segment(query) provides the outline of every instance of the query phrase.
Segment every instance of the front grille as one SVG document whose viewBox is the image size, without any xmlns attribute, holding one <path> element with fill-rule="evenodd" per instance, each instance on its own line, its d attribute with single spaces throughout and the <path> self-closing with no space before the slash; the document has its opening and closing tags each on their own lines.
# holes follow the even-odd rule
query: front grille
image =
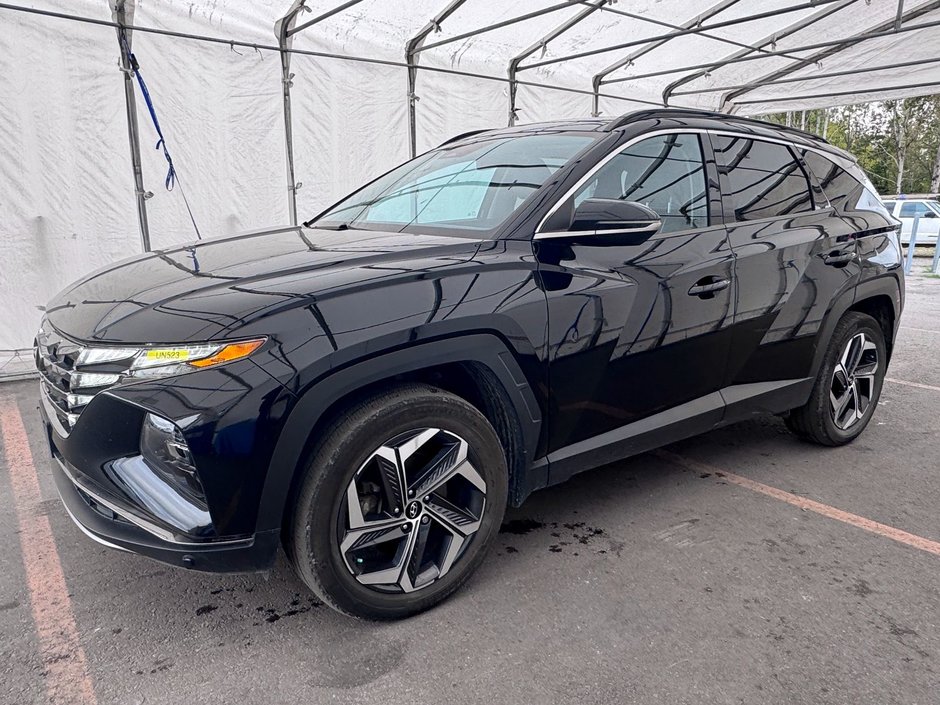
<svg viewBox="0 0 940 705">
<path fill-rule="evenodd" d="M 94 396 L 118 383 L 129 368 L 131 359 L 94 364 L 80 364 L 80 356 L 83 349 L 82 345 L 63 336 L 44 319 L 35 342 L 35 362 L 40 375 L 41 392 L 47 411 L 60 434 L 67 436 L 77 421 L 84 409 Z"/>
</svg>

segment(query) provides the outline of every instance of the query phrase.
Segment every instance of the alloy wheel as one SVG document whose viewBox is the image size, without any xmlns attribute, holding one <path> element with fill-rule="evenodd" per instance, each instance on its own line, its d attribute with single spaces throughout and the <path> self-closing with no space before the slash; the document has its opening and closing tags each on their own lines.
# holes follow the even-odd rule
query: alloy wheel
<svg viewBox="0 0 940 705">
<path fill-rule="evenodd" d="M 421 428 L 398 435 L 375 449 L 357 471 L 348 486 L 338 519 L 339 551 L 347 568 L 360 584 L 381 592 L 406 593 L 427 587 L 446 575 L 461 558 L 481 525 L 486 503 L 486 482 L 468 459 L 469 444 L 454 433 L 436 428 Z"/>
<path fill-rule="evenodd" d="M 863 331 L 851 337 L 847 343 L 833 371 L 829 396 L 832 419 L 836 427 L 844 431 L 849 429 L 862 420 L 871 403 L 875 391 L 876 375 L 879 363 L 877 345 Z"/>
</svg>

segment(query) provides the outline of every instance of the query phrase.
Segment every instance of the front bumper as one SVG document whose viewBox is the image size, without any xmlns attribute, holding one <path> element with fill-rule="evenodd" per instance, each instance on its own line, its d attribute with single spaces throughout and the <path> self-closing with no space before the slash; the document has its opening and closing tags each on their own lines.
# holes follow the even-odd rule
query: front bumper
<svg viewBox="0 0 940 705">
<path fill-rule="evenodd" d="M 249 572 L 267 570 L 273 565 L 280 542 L 280 518 L 259 516 L 258 503 L 265 481 L 276 417 L 269 410 L 283 388 L 253 364 L 234 363 L 227 368 L 227 379 L 212 370 L 188 375 L 184 386 L 179 379 L 131 385 L 97 394 L 69 434 L 64 435 L 44 402 L 40 407 L 53 460 L 52 473 L 61 498 L 72 519 L 90 537 L 107 546 L 134 552 L 169 564 L 210 572 Z M 139 452 L 141 422 L 148 411 L 175 421 L 183 417 L 197 420 L 187 427 L 190 445 L 206 491 L 207 505 L 197 512 L 155 474 L 138 473 L 131 484 L 120 462 Z"/>
<path fill-rule="evenodd" d="M 209 572 L 254 572 L 271 568 L 279 544 L 279 532 L 275 530 L 260 533 L 248 538 L 226 541 L 200 542 L 183 542 L 169 537 L 161 528 L 145 519 L 125 510 L 111 498 L 82 480 L 79 473 L 54 452 L 52 472 L 58 492 L 69 516 L 84 533 L 97 542 L 108 547 L 137 553 L 169 564 Z"/>
</svg>

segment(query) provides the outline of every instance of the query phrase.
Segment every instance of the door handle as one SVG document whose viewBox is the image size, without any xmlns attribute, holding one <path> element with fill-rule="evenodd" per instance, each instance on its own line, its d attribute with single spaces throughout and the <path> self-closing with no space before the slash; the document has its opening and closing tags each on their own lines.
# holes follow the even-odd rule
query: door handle
<svg viewBox="0 0 940 705">
<path fill-rule="evenodd" d="M 704 299 L 713 298 L 715 293 L 724 289 L 730 285 L 730 280 L 714 276 L 709 276 L 700 280 L 688 290 L 688 295 L 697 296 Z"/>
<path fill-rule="evenodd" d="M 844 266 L 854 259 L 855 255 L 855 251 L 842 251 L 836 250 L 831 252 L 823 257 L 824 263 L 827 265 L 839 267 Z"/>
</svg>

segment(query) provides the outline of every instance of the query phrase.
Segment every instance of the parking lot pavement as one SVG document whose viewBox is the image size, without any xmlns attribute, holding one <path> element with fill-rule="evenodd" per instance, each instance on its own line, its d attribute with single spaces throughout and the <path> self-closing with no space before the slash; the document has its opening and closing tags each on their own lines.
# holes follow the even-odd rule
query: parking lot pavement
<svg viewBox="0 0 940 705">
<path fill-rule="evenodd" d="M 564 485 L 540 492 L 508 517 L 495 551 L 470 583 L 446 604 L 417 618 L 394 624 L 361 623 L 338 615 L 313 600 L 281 559 L 271 575 L 217 576 L 187 572 L 101 547 L 83 536 L 65 515 L 49 475 L 32 382 L 0 385 L 0 404 L 22 419 L 40 483 L 34 495 L 22 490 L 22 454 L 14 468 L 7 461 L 15 444 L 7 433 L 0 461 L 0 703 L 97 702 L 102 704 L 193 703 L 584 703 L 847 703 L 937 704 L 940 690 L 940 554 L 940 478 L 937 459 L 940 446 L 940 280 L 919 276 L 910 278 L 907 307 L 881 406 L 867 432 L 848 448 L 823 449 L 796 441 L 777 418 L 757 418 L 574 478 Z M 60 591 L 34 568 L 58 565 L 65 579 Z M 920 544 L 878 532 L 880 525 L 912 535 Z M 798 506 L 802 498 L 833 509 L 834 515 Z M 755 490 L 754 482 L 789 494 L 773 497 Z"/>
</svg>

